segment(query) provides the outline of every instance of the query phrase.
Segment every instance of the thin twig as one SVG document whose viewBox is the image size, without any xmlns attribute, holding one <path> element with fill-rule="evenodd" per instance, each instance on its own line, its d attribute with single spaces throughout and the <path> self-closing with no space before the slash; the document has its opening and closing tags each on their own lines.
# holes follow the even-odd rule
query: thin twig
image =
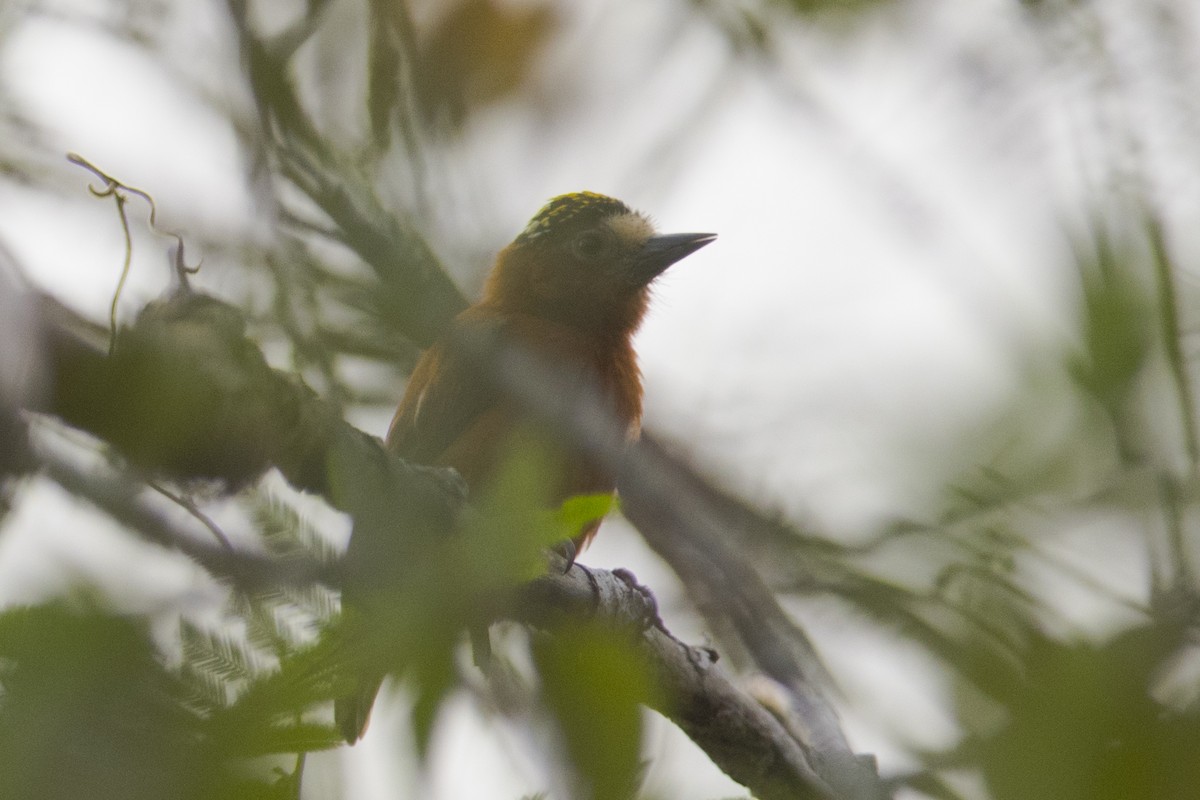
<svg viewBox="0 0 1200 800">
<path fill-rule="evenodd" d="M 190 267 L 186 264 L 184 239 L 180 234 L 160 228 L 156 223 L 157 207 L 152 196 L 144 190 L 128 185 L 105 172 L 81 156 L 73 152 L 66 155 L 68 161 L 89 171 L 105 182 L 101 189 L 89 184 L 88 190 L 96 198 L 114 197 L 125 244 L 125 252 L 121 274 L 111 302 L 109 319 L 110 325 L 109 354 L 113 352 L 116 340 L 118 303 L 129 275 L 132 261 L 132 236 L 125 207 L 131 194 L 144 200 L 149 207 L 148 228 L 155 234 L 174 239 L 176 244 L 172 260 L 172 266 L 181 286 L 186 290 L 188 286 L 188 276 L 196 274 L 202 266 L 202 262 Z"/>
<path fill-rule="evenodd" d="M 209 530 L 218 541 L 229 551 L 233 551 L 232 545 L 226 534 L 205 514 L 199 508 L 193 501 L 180 494 L 174 493 L 161 484 L 155 481 L 147 481 L 147 485 L 155 491 L 183 508 Z"/>
<path fill-rule="evenodd" d="M 184 554 L 213 574 L 231 580 L 235 585 L 250 588 L 266 585 L 311 585 L 314 581 L 333 588 L 337 585 L 335 568 L 302 556 L 268 557 L 254 553 L 231 550 L 203 542 L 192 532 L 185 531 L 140 497 L 135 483 L 123 475 L 79 467 L 56 447 L 42 441 L 35 446 L 35 456 L 44 475 L 75 496 L 88 502 L 151 542 Z"/>
<path fill-rule="evenodd" d="M 109 315 L 109 337 L 108 354 L 112 356 L 115 349 L 117 333 L 117 312 L 119 300 L 130 273 L 132 258 L 132 239 L 125 207 L 127 199 L 125 195 L 112 191 L 115 201 L 125 244 L 123 262 L 118 282 L 112 297 Z M 90 188 L 94 195 L 96 190 Z"/>
</svg>

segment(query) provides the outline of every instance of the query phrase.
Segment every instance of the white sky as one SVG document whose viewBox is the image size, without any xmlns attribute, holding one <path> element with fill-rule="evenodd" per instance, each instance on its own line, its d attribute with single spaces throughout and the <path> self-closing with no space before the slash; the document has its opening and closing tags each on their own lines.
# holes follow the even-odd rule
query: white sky
<svg viewBox="0 0 1200 800">
<path fill-rule="evenodd" d="M 631 166 L 629 157 L 659 134 L 644 122 L 696 101 L 718 62 L 721 40 L 702 24 L 685 27 L 644 85 L 625 82 L 647 65 L 618 44 L 652 32 L 666 40 L 675 9 L 670 5 L 578 3 L 546 71 L 575 59 L 589 65 L 584 109 L 565 126 L 544 133 L 536 116 L 505 111 L 489 116 L 452 161 L 433 170 L 458 204 L 443 213 L 448 228 L 483 207 L 491 216 L 480 227 L 497 248 L 551 195 L 585 188 L 613 194 L 652 214 L 663 231 L 716 231 L 721 239 L 675 267 L 661 280 L 639 343 L 647 390 L 647 427 L 670 436 L 749 495 L 845 537 L 867 537 L 893 518 L 931 513 L 946 480 L 973 466 L 963 448 L 1021 386 L 1030 350 L 1045 342 L 1062 347 L 1073 322 L 1062 220 L 1089 179 L 1076 167 L 1091 157 L 1086 85 L 1046 80 L 1040 47 L 1021 32 L 1019 3 L 926 1 L 851 36 L 802 33 L 782 56 L 790 73 L 772 86 L 751 70 L 729 68 L 720 102 L 682 151 Z M 157 197 L 164 228 L 198 224 L 256 231 L 255 210 L 233 134 L 145 55 L 68 21 L 10 16 L 0 75 L 25 112 L 51 131 L 54 147 L 75 152 Z M 34 281 L 103 320 L 122 254 L 112 207 L 84 198 L 84 175 L 63 165 L 54 179 L 74 182 L 78 203 L 0 183 L 0 236 Z M 922 675 L 921 656 L 891 641 L 887 659 L 861 657 L 882 647 L 879 636 L 838 609 L 814 604 L 799 610 L 839 674 L 873 714 L 847 713 L 857 745 L 897 764 L 893 731 L 935 747 L 955 735 L 938 704 L 944 688 Z M 76 513 L 45 487 L 34 489 L 0 541 L 0 600 L 29 599 L 60 585 L 51 575 L 105 574 L 115 549 L 94 560 L 59 535 Z M 420 796 L 510 798 L 539 787 L 529 744 L 481 734 L 479 717 L 462 709 L 439 735 L 437 767 Z M 715 797 L 737 793 L 677 732 L 654 733 L 651 784 L 673 797 Z M 351 752 L 322 760 L 345 765 L 352 798 L 388 797 L 405 778 L 384 762 L 395 752 L 385 734 L 374 734 Z M 670 604 L 674 580 L 618 522 L 584 559 L 599 566 L 629 566 Z M 126 314 L 164 288 L 164 241 L 140 235 Z M 199 56 L 223 36 L 218 22 L 197 9 L 193 36 L 180 39 L 180 61 Z M 228 285 L 217 264 L 199 282 L 219 295 Z M 329 776 L 311 779 L 309 798 L 329 787 Z M 197 588 L 179 574 L 175 601 Z"/>
</svg>

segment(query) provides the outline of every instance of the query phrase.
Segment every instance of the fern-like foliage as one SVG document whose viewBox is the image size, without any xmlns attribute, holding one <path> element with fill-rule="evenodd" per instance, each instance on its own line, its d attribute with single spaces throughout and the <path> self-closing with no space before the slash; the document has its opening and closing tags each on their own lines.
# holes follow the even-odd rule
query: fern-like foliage
<svg viewBox="0 0 1200 800">
<path fill-rule="evenodd" d="M 203 624 L 185 619 L 179 623 L 179 664 L 174 670 L 180 706 L 196 719 L 205 736 L 224 756 L 237 760 L 272 754 L 297 753 L 294 770 L 276 770 L 268 797 L 298 797 L 306 752 L 331 748 L 342 741 L 328 721 L 328 710 L 322 705 L 337 693 L 334 646 L 321 636 L 338 614 L 338 601 L 333 591 L 312 581 L 301 585 L 272 585 L 251 590 L 241 587 L 230 588 L 219 620 Z M 246 497 L 248 512 L 265 548 L 275 556 L 299 556 L 330 563 L 337 553 L 315 527 L 286 500 L 263 489 Z"/>
</svg>

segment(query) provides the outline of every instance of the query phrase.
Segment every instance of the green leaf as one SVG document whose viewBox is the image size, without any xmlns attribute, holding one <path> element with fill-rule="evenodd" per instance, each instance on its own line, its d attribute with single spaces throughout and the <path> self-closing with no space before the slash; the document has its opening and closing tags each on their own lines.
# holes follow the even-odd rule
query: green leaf
<svg viewBox="0 0 1200 800">
<path fill-rule="evenodd" d="M 417 692 L 412 712 L 411 722 L 417 754 L 423 761 L 429 754 L 429 748 L 441 707 L 453 688 L 455 680 L 455 674 L 450 651 L 443 650 L 439 654 L 447 657 L 440 663 L 433 658 L 427 658 L 418 673 L 416 682 Z"/>
<path fill-rule="evenodd" d="M 344 742 L 341 732 L 332 725 L 302 722 L 288 725 L 268 726 L 262 728 L 241 755 L 248 757 L 273 754 L 314 752 L 333 749 L 342 746 Z"/>
<path fill-rule="evenodd" d="M 1132 797 L 1168 800 L 1194 797 L 1200 782 L 1200 716 L 1195 709 L 1173 709 L 1156 701 L 1153 690 L 1167 660 L 1186 645 L 1191 632 L 1158 623 L 1131 630 L 1099 646 L 1090 643 L 1042 641 L 1029 652 L 1027 680 L 1007 702 L 1008 722 L 982 745 L 982 766 L 991 796 L 999 800 L 1121 800 Z"/>
<path fill-rule="evenodd" d="M 0 614 L 0 687 L 0 797 L 71 800 L 82 796 L 95 800 L 153 800 L 200 797 L 216 778 L 220 768 L 195 738 L 200 721 L 181 707 L 177 682 L 158 662 L 147 626 L 130 619 L 95 610 L 74 610 L 61 603 L 36 607 L 15 609 Z"/>
<path fill-rule="evenodd" d="M 555 716 L 568 754 L 584 787 L 578 794 L 598 800 L 615 800 L 631 797 L 637 788 L 641 772 L 642 705 L 651 699 L 653 686 L 647 666 L 638 658 L 628 638 L 631 634 L 594 625 L 561 631 L 534 643 L 533 654 L 541 677 L 544 701 Z"/>
<path fill-rule="evenodd" d="M 562 539 L 571 538 L 590 523 L 603 518 L 618 508 L 617 497 L 611 493 L 598 493 L 600 494 L 578 495 L 564 501 L 555 514 L 555 521 L 565 535 Z"/>
<path fill-rule="evenodd" d="M 1090 253 L 1079 247 L 1077 256 L 1081 293 L 1081 351 L 1074 355 L 1068 365 L 1073 377 L 1085 390 L 1094 395 L 1111 414 L 1119 416 L 1122 404 L 1133 389 L 1152 349 L 1155 333 L 1155 312 L 1141 274 L 1143 265 L 1133 254 L 1113 241 L 1111 235 L 1101 227 L 1096 232 Z"/>
</svg>

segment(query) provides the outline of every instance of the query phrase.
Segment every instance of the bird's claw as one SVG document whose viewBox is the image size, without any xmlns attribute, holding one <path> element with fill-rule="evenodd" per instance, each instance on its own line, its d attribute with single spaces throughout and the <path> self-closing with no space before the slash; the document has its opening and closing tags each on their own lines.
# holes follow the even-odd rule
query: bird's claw
<svg viewBox="0 0 1200 800">
<path fill-rule="evenodd" d="M 565 561 L 565 565 L 562 570 L 562 574 L 568 573 L 575 563 L 578 552 L 578 548 L 573 540 L 568 539 L 558 543 L 551 548 L 553 552 L 562 557 Z"/>
<path fill-rule="evenodd" d="M 644 601 L 646 610 L 643 620 L 643 630 L 653 627 L 663 632 L 667 632 L 660 615 L 656 598 L 649 588 L 639 583 L 635 576 L 630 570 L 623 568 L 618 568 L 613 570 L 612 574 L 640 595 Z"/>
</svg>

